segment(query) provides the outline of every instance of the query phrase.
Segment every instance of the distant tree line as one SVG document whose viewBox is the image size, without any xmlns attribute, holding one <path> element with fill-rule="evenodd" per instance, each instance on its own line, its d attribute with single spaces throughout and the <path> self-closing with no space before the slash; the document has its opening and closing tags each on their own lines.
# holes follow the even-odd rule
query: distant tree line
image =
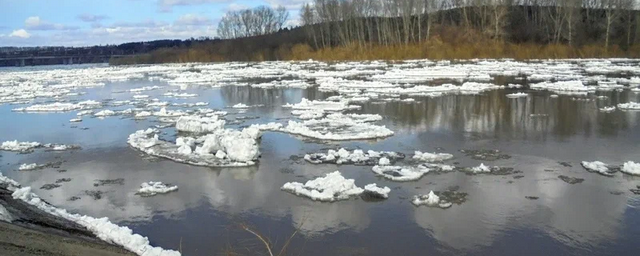
<svg viewBox="0 0 640 256">
<path fill-rule="evenodd" d="M 264 6 L 260 6 L 255 8 L 236 11 L 230 11 L 226 13 L 218 24 L 217 33 L 220 38 L 225 39 L 229 39 L 256 36 L 275 33 L 281 30 L 288 18 L 288 12 L 284 7 L 280 6 L 274 9 Z"/>
<path fill-rule="evenodd" d="M 517 42 L 583 44 L 598 42 L 608 48 L 613 43 L 626 47 L 636 43 L 640 26 L 640 18 L 634 8 L 635 0 L 315 0 L 303 6 L 300 12 L 300 19 L 313 46 L 317 48 L 373 43 L 380 45 L 409 44 L 429 40 L 433 34 L 434 27 L 453 26 L 469 31 L 473 30 L 495 39 Z"/>
</svg>

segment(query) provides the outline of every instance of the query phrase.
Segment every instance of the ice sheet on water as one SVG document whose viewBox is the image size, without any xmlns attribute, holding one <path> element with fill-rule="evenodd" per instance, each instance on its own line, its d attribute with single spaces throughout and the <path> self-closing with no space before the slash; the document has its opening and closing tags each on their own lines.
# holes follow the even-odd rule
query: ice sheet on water
<svg viewBox="0 0 640 256">
<path fill-rule="evenodd" d="M 527 93 L 519 92 L 517 93 L 507 94 L 506 97 L 509 98 L 525 98 L 529 95 Z"/>
<path fill-rule="evenodd" d="M 77 103 L 68 103 L 58 102 L 47 104 L 38 104 L 34 105 L 24 108 L 19 108 L 13 109 L 13 111 L 22 112 L 65 112 L 69 111 L 91 109 L 99 108 L 103 105 L 99 102 L 91 100 L 86 101 L 82 101 Z"/>
<path fill-rule="evenodd" d="M 302 97 L 301 102 L 294 104 L 289 103 L 282 106 L 286 108 L 291 108 L 295 110 L 308 110 L 321 111 L 319 110 L 326 111 L 332 111 L 336 112 L 348 110 L 359 109 L 361 106 L 353 105 L 349 105 L 347 101 L 334 102 L 330 101 L 310 100 Z"/>
<path fill-rule="evenodd" d="M 150 155 L 192 165 L 217 167 L 224 166 L 232 167 L 239 166 L 247 166 L 254 165 L 259 153 L 256 138 L 247 132 L 233 131 L 222 129 L 213 134 L 206 135 L 198 140 L 202 141 L 202 146 L 198 146 L 188 154 L 184 154 L 187 148 L 192 149 L 188 144 L 182 143 L 179 145 L 160 140 L 157 135 L 158 130 L 152 128 L 145 130 L 140 130 L 130 135 L 127 142 L 133 147 Z M 219 158 L 215 155 L 219 149 L 226 152 L 225 158 Z"/>
<path fill-rule="evenodd" d="M 108 218 L 97 218 L 68 212 L 64 209 L 56 207 L 44 201 L 31 191 L 31 187 L 21 187 L 19 183 L 11 179 L 6 177 L 0 173 L 0 182 L 6 185 L 8 190 L 12 191 L 12 197 L 23 201 L 49 214 L 69 220 L 82 226 L 94 234 L 100 239 L 108 243 L 119 245 L 132 252 L 138 255 L 145 256 L 177 256 L 181 255 L 178 251 L 166 250 L 160 247 L 154 247 L 150 245 L 148 238 L 134 233 L 127 227 L 117 225 L 109 221 Z"/>
<path fill-rule="evenodd" d="M 1 144 L 0 145 L 0 150 L 9 151 L 24 152 L 28 152 L 33 150 L 34 149 L 42 146 L 42 144 L 37 142 L 20 142 L 16 140 L 12 141 L 6 141 Z"/>
<path fill-rule="evenodd" d="M 617 109 L 616 108 L 615 106 L 611 106 L 609 107 L 604 107 L 599 109 L 600 112 L 608 113 L 613 112 Z"/>
<path fill-rule="evenodd" d="M 325 116 L 325 111 L 321 109 L 309 109 L 305 110 L 292 110 L 291 114 L 296 116 L 300 119 L 304 120 L 321 118 Z"/>
<path fill-rule="evenodd" d="M 322 140 L 349 140 L 368 139 L 383 138 L 393 135 L 393 132 L 384 126 L 375 125 L 368 122 L 379 120 L 383 117 L 376 115 L 365 115 L 333 113 L 321 119 L 306 120 L 301 122 L 294 121 L 290 121 L 281 131 L 288 133 L 295 134 Z"/>
<path fill-rule="evenodd" d="M 409 166 L 385 166 L 377 165 L 372 168 L 373 172 L 383 177 L 393 181 L 414 181 L 419 179 L 426 174 L 432 170 L 425 165 Z"/>
<path fill-rule="evenodd" d="M 444 153 L 432 153 L 417 151 L 415 151 L 414 154 L 413 159 L 426 162 L 439 162 L 451 159 L 453 156 L 452 154 Z"/>
<path fill-rule="evenodd" d="M 138 195 L 145 196 L 153 196 L 159 194 L 163 194 L 178 190 L 178 186 L 172 186 L 169 184 L 165 184 L 161 182 L 149 181 L 150 182 L 145 182 L 141 184 L 140 188 L 137 193 Z"/>
<path fill-rule="evenodd" d="M 357 196 L 363 193 L 364 189 L 357 187 L 353 179 L 345 179 L 338 170 L 327 174 L 323 177 L 320 177 L 313 180 L 310 180 L 303 184 L 298 182 L 287 182 L 280 188 L 283 190 L 299 196 L 303 196 L 311 199 L 315 201 L 333 202 L 340 200 L 346 200 L 353 196 Z"/>
<path fill-rule="evenodd" d="M 216 131 L 223 128 L 226 122 L 223 120 L 218 119 L 218 116 L 214 115 L 209 117 L 191 116 L 181 116 L 177 121 L 176 126 L 176 130 L 181 132 L 202 133 L 207 133 Z"/>
<path fill-rule="evenodd" d="M 370 165 L 378 165 L 381 159 L 386 159 L 387 166 L 391 160 L 396 161 L 405 157 L 404 154 L 390 151 L 375 151 L 371 150 L 365 151 L 356 149 L 352 151 L 341 148 L 337 150 L 330 150 L 326 153 L 320 153 L 306 154 L 303 158 L 307 161 L 316 164 L 324 163 L 341 164 Z"/>
<path fill-rule="evenodd" d="M 588 93 L 592 93 L 596 91 L 594 87 L 585 86 L 582 82 L 577 80 L 572 81 L 566 81 L 548 82 L 534 83 L 529 85 L 530 89 L 541 90 L 548 90 L 558 94 L 579 95 L 585 95 Z"/>
<path fill-rule="evenodd" d="M 632 161 L 628 161 L 624 163 L 621 169 L 621 171 L 627 174 L 634 175 L 640 175 L 640 163 L 636 163 Z"/>
<path fill-rule="evenodd" d="M 621 103 L 617 105 L 619 109 L 624 110 L 640 110 L 640 103 L 634 102 L 630 102 L 626 103 Z"/>
<path fill-rule="evenodd" d="M 590 172 L 594 172 L 605 176 L 612 176 L 615 172 L 615 170 L 611 170 L 606 164 L 600 161 L 596 161 L 590 162 L 586 161 L 582 161 L 581 164 L 586 170 Z"/>
</svg>

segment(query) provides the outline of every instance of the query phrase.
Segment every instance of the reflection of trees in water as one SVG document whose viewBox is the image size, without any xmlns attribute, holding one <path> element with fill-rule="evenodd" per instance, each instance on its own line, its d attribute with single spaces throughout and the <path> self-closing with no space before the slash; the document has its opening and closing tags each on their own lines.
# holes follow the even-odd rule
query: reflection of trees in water
<svg viewBox="0 0 640 256">
<path fill-rule="evenodd" d="M 506 91 L 492 91 L 477 95 L 451 95 L 433 98 L 419 98 L 416 103 L 390 102 L 383 104 L 367 104 L 363 107 L 366 113 L 379 113 L 387 117 L 397 128 L 418 131 L 431 131 L 446 130 L 481 134 L 485 136 L 498 138 L 502 137 L 515 138 L 546 139 L 549 134 L 562 137 L 582 134 L 589 136 L 594 132 L 602 136 L 615 136 L 619 131 L 627 129 L 635 123 L 635 114 L 617 111 L 613 113 L 605 113 L 599 112 L 598 108 L 630 100 L 628 93 L 610 92 L 605 93 L 611 98 L 604 100 L 581 101 L 565 96 L 553 99 L 547 93 L 535 92 L 531 94 L 527 98 L 511 99 L 505 97 Z"/>
</svg>

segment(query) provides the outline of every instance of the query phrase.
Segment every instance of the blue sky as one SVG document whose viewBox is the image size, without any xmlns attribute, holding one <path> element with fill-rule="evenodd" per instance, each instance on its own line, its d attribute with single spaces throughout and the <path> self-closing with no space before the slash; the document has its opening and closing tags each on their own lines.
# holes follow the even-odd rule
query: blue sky
<svg viewBox="0 0 640 256">
<path fill-rule="evenodd" d="M 223 0 L 110 0 L 104 1 L 82 0 L 0 0 L 0 46 L 79 46 L 113 44 L 135 41 L 162 39 L 182 39 L 205 36 L 214 37 L 216 34 L 217 22 L 226 11 L 258 6 L 262 5 L 271 6 L 283 5 L 290 10 L 290 25 L 297 23 L 299 7 L 308 0 L 241 0 L 237 1 Z"/>
</svg>

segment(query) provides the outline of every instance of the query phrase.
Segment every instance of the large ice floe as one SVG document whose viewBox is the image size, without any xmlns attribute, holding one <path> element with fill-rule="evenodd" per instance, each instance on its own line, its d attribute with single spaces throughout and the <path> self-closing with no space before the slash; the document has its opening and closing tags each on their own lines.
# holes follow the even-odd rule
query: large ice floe
<svg viewBox="0 0 640 256">
<path fill-rule="evenodd" d="M 356 149 L 352 151 L 342 148 L 335 150 L 328 150 L 327 153 L 319 153 L 305 154 L 304 159 L 311 163 L 318 164 L 322 163 L 341 164 L 368 165 L 376 165 L 383 159 L 387 159 L 386 165 L 388 165 L 392 159 L 394 161 L 405 158 L 404 154 L 395 152 L 385 151 L 375 151 L 371 150 L 365 151 Z"/>
<path fill-rule="evenodd" d="M 363 198 L 372 199 L 387 199 L 391 190 L 389 187 L 380 187 L 376 185 L 378 184 L 373 183 L 371 184 L 365 185 L 364 190 L 362 194 Z"/>
<path fill-rule="evenodd" d="M 0 145 L 0 150 L 9 151 L 24 152 L 28 152 L 34 149 L 42 146 L 42 144 L 37 142 L 20 142 L 16 140 L 12 141 L 6 141 L 1 144 Z"/>
<path fill-rule="evenodd" d="M 640 103 L 634 102 L 630 102 L 626 103 L 621 103 L 617 105 L 619 109 L 624 110 L 640 110 Z"/>
<path fill-rule="evenodd" d="M 30 112 L 65 112 L 69 111 L 80 110 L 93 109 L 102 107 L 102 104 L 99 102 L 91 100 L 83 101 L 76 103 L 63 103 L 59 102 L 47 104 L 38 104 L 34 105 L 24 108 L 19 108 L 13 109 L 13 111 Z"/>
<path fill-rule="evenodd" d="M 261 132 L 256 128 L 251 127 L 240 130 L 226 129 L 222 127 L 218 127 L 218 129 L 210 130 L 208 134 L 201 136 L 196 139 L 184 137 L 185 138 L 177 138 L 175 144 L 167 141 L 160 140 L 158 136 L 159 130 L 151 128 L 137 131 L 129 136 L 128 141 L 129 145 L 150 155 L 168 159 L 178 162 L 202 166 L 247 166 L 254 165 L 260 154 L 259 150 L 258 141 Z"/>
<path fill-rule="evenodd" d="M 320 177 L 313 180 L 310 180 L 303 184 L 298 182 L 288 182 L 283 185 L 281 189 L 296 195 L 307 197 L 315 201 L 333 202 L 340 200 L 346 200 L 352 197 L 357 196 L 363 193 L 364 189 L 356 186 L 353 179 L 345 179 L 338 170 L 327 174 L 323 177 Z"/>
<path fill-rule="evenodd" d="M 357 140 L 381 138 L 390 136 L 395 133 L 384 126 L 376 125 L 370 123 L 382 119 L 381 115 L 369 114 L 352 114 L 332 113 L 323 118 L 307 120 L 300 122 L 290 120 L 287 125 L 279 130 L 283 132 L 324 140 Z"/>
<path fill-rule="evenodd" d="M 188 116 L 182 116 L 177 120 L 176 125 L 176 129 L 181 132 L 202 133 L 207 133 L 214 132 L 223 128 L 225 124 L 225 120 L 221 120 L 215 115 L 210 117 Z"/>
<path fill-rule="evenodd" d="M 632 175 L 636 175 L 640 176 L 640 163 L 636 163 L 632 161 L 629 161 L 624 163 L 621 169 L 621 172 Z"/>
<path fill-rule="evenodd" d="M 84 227 L 102 240 L 109 243 L 121 246 L 130 251 L 138 255 L 145 256 L 177 256 L 181 255 L 179 252 L 151 246 L 147 237 L 136 234 L 128 227 L 120 226 L 110 222 L 108 218 L 97 218 L 68 212 L 64 209 L 58 208 L 44 201 L 35 194 L 31 192 L 31 187 L 21 187 L 19 183 L 11 179 L 6 177 L 0 173 L 0 183 L 5 184 L 8 190 L 12 192 L 12 197 L 30 204 L 47 213 L 76 223 Z"/>
<path fill-rule="evenodd" d="M 581 164 L 586 170 L 590 172 L 594 172 L 605 176 L 612 176 L 615 172 L 615 170 L 611 170 L 608 166 L 608 165 L 602 162 L 598 161 L 589 162 L 587 161 L 582 161 Z"/>
<path fill-rule="evenodd" d="M 432 170 L 432 168 L 430 168 L 426 165 L 408 166 L 391 166 L 377 165 L 372 168 L 373 172 L 387 179 L 394 181 L 414 181 L 419 179 L 426 174 Z"/>
<path fill-rule="evenodd" d="M 145 182 L 141 184 L 140 188 L 137 193 L 138 194 L 142 196 L 153 196 L 159 194 L 163 194 L 178 190 L 178 186 L 173 186 L 160 182 L 148 181 L 150 182 Z"/>
<path fill-rule="evenodd" d="M 443 153 L 432 153 L 417 151 L 415 151 L 414 154 L 413 159 L 421 161 L 430 162 L 439 162 L 451 159 L 453 158 L 453 154 Z"/>
</svg>

